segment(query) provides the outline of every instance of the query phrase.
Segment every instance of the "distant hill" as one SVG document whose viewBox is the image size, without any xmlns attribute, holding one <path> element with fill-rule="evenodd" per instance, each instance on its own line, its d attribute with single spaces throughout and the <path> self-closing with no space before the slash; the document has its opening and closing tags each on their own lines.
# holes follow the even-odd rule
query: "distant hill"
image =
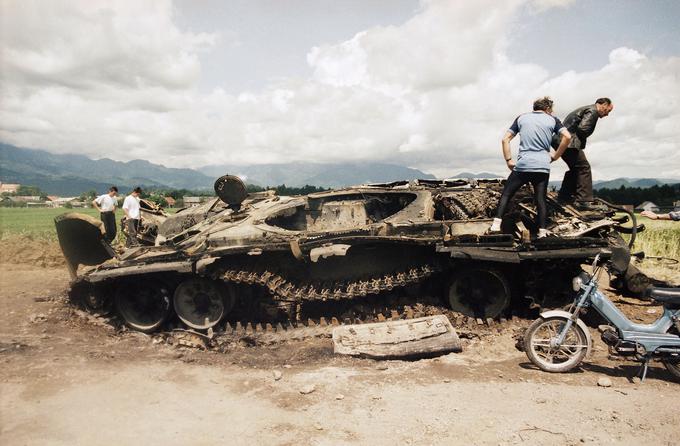
<svg viewBox="0 0 680 446">
<path fill-rule="evenodd" d="M 263 186 L 272 186 L 284 184 L 294 187 L 310 185 L 334 188 L 372 182 L 386 182 L 404 179 L 435 179 L 433 175 L 411 168 L 384 163 L 340 163 L 332 164 L 302 163 L 268 164 L 248 166 L 229 166 L 225 165 L 207 166 L 199 170 L 170 168 L 143 160 L 121 162 L 105 158 L 94 160 L 82 155 L 64 154 L 55 154 L 42 150 L 21 148 L 0 142 L 0 181 L 38 186 L 47 193 L 64 196 L 76 195 L 91 189 L 103 192 L 111 185 L 117 185 L 123 193 L 138 185 L 150 188 L 155 187 L 200 190 L 211 189 L 216 178 L 227 173 L 243 176 L 248 183 Z"/>
<path fill-rule="evenodd" d="M 194 170 L 170 168 L 143 160 L 133 160 L 126 163 L 105 158 L 94 160 L 82 155 L 62 154 L 55 154 L 42 150 L 19 148 L 11 145 L 0 143 L 0 180 L 5 181 L 37 186 L 49 194 L 64 195 L 75 195 L 87 190 L 94 189 L 101 193 L 113 184 L 117 185 L 124 192 L 135 186 L 182 188 L 193 189 L 211 189 L 215 179 Z"/>
<path fill-rule="evenodd" d="M 357 162 L 326 164 L 302 162 L 293 162 L 281 164 L 241 165 L 220 165 L 206 166 L 197 170 L 189 169 L 170 168 L 144 160 L 121 162 L 105 158 L 94 160 L 82 155 L 64 154 L 53 154 L 43 150 L 21 148 L 0 142 L 0 181 L 37 186 L 47 193 L 64 196 L 76 195 L 91 189 L 103 192 L 115 183 L 124 194 L 135 186 L 200 190 L 210 190 L 216 178 L 227 173 L 242 176 L 248 183 L 263 186 L 274 186 L 284 184 L 291 187 L 301 187 L 307 185 L 335 188 L 368 183 L 375 183 L 419 179 L 436 179 L 433 175 L 417 169 L 387 163 L 373 162 Z M 595 189 L 607 188 L 616 189 L 621 186 L 646 188 L 656 185 L 680 183 L 678 179 L 620 178 L 615 180 L 595 182 Z M 471 178 L 484 179 L 505 177 L 492 173 L 484 172 L 478 173 L 462 172 L 448 178 Z M 560 181 L 553 181 L 551 185 L 559 188 Z"/>
<path fill-rule="evenodd" d="M 662 179 L 640 178 L 617 178 L 617 179 L 605 181 L 595 181 L 593 187 L 595 189 L 601 189 L 605 188 L 610 189 L 617 189 L 624 185 L 627 188 L 635 187 L 640 188 L 648 188 L 656 185 L 673 184 L 680 183 L 680 179 Z"/>
<path fill-rule="evenodd" d="M 676 184 L 680 183 L 680 179 L 663 179 L 641 178 L 619 178 L 611 180 L 601 180 L 593 182 L 593 190 L 606 189 L 617 189 L 623 186 L 627 188 L 638 188 L 645 189 L 656 185 L 660 186 L 666 184 Z M 550 181 L 549 185 L 559 189 L 561 185 L 561 178 L 560 180 Z"/>
<path fill-rule="evenodd" d="M 323 164 L 318 163 L 292 162 L 283 164 L 241 165 L 229 165 L 207 166 L 198 169 L 203 173 L 213 177 L 221 176 L 227 173 L 242 176 L 248 183 L 263 186 L 270 186 L 284 184 L 288 186 L 299 187 L 307 185 L 336 188 L 367 183 L 389 182 L 399 180 L 426 179 L 434 179 L 434 176 L 416 169 L 386 163 L 370 162 Z"/>
</svg>

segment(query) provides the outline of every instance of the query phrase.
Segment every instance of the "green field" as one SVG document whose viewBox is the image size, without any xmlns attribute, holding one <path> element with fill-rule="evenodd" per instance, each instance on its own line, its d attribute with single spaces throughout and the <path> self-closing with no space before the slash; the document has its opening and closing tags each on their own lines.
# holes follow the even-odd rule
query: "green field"
<svg viewBox="0 0 680 446">
<path fill-rule="evenodd" d="M 21 234 L 43 239 L 56 240 L 56 235 L 53 220 L 55 216 L 68 212 L 78 212 L 98 217 L 98 212 L 91 208 L 68 209 L 62 208 L 0 208 L 0 237 L 6 237 L 15 234 Z M 644 224 L 648 230 L 638 235 L 634 250 L 639 251 L 643 250 L 648 255 L 680 259 L 680 222 L 652 220 L 638 216 L 638 222 Z M 117 219 L 121 218 L 123 214 L 121 210 L 117 214 Z M 175 212 L 172 208 L 169 212 Z"/>
<path fill-rule="evenodd" d="M 67 208 L 0 208 L 0 236 L 5 237 L 11 234 L 16 234 L 29 235 L 35 238 L 53 239 L 56 240 L 56 234 L 54 224 L 54 218 L 58 215 L 70 212 L 77 212 L 86 214 L 91 216 L 98 217 L 99 213 L 96 209 L 92 208 L 66 209 Z M 122 212 L 118 212 L 118 217 L 122 217 Z"/>
</svg>

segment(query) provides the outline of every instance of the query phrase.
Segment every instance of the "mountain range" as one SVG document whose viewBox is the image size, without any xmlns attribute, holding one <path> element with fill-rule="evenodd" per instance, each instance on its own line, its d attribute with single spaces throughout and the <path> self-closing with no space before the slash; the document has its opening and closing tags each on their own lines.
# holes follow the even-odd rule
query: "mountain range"
<svg viewBox="0 0 680 446">
<path fill-rule="evenodd" d="M 261 186 L 272 186 L 284 184 L 288 186 L 298 187 L 308 185 L 336 188 L 360 184 L 388 182 L 399 180 L 428 179 L 435 179 L 435 176 L 416 169 L 391 164 L 374 162 L 367 162 L 323 164 L 304 162 L 294 162 L 296 163 L 250 165 L 228 165 L 206 166 L 199 169 L 199 171 L 213 178 L 229 173 L 237 175 L 249 183 Z"/>
<path fill-rule="evenodd" d="M 22 148 L 0 142 L 0 182 L 37 186 L 48 194 L 71 196 L 93 189 L 99 192 L 105 192 L 110 185 L 117 185 L 123 194 L 138 185 L 148 188 L 166 188 L 200 190 L 211 190 L 215 179 L 227 173 L 241 176 L 247 183 L 262 186 L 274 186 L 283 184 L 293 187 L 310 185 L 334 188 L 360 184 L 419 179 L 435 179 L 434 175 L 412 168 L 387 163 L 371 162 L 350 162 L 329 164 L 294 162 L 280 164 L 242 165 L 217 165 L 205 166 L 195 170 L 186 168 L 170 168 L 144 160 L 135 160 L 124 162 L 104 158 L 95 160 L 82 155 L 66 154 L 54 154 L 43 150 Z M 594 182 L 594 188 L 645 187 L 664 184 L 680 183 L 678 179 L 656 179 L 620 178 L 614 180 Z M 487 172 L 476 173 L 462 172 L 448 178 L 503 178 L 503 176 Z M 559 186 L 559 182 L 551 182 L 551 185 Z"/>
<path fill-rule="evenodd" d="M 216 178 L 227 173 L 242 176 L 248 183 L 261 186 L 274 186 L 284 184 L 294 187 L 310 185 L 334 188 L 372 182 L 387 182 L 405 179 L 434 179 L 434 175 L 403 166 L 374 162 L 323 164 L 298 162 L 244 166 L 231 166 L 227 165 L 207 166 L 197 170 L 189 169 L 170 168 L 144 160 L 121 162 L 105 158 L 94 160 L 82 155 L 64 154 L 54 154 L 43 150 L 21 148 L 0 142 L 0 182 L 37 186 L 48 194 L 71 196 L 93 189 L 102 193 L 112 185 L 117 185 L 122 194 L 138 185 L 148 188 L 166 188 L 200 190 L 211 190 Z"/>
</svg>

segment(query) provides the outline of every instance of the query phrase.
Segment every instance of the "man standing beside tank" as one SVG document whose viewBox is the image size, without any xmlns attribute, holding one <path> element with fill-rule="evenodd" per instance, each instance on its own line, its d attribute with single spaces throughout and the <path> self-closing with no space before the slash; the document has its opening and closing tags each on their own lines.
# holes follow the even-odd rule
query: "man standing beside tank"
<svg viewBox="0 0 680 446">
<path fill-rule="evenodd" d="M 104 225 L 105 233 L 105 239 L 108 243 L 112 243 L 116 236 L 117 230 L 115 218 L 115 212 L 117 205 L 117 197 L 118 190 L 116 186 L 111 186 L 108 193 L 99 196 L 92 201 L 92 205 L 100 212 L 100 218 Z"/>
<path fill-rule="evenodd" d="M 595 210 L 593 203 L 592 172 L 584 151 L 587 139 L 594 131 L 598 120 L 607 116 L 613 110 L 614 106 L 609 98 L 604 97 L 596 100 L 594 104 L 581 107 L 568 114 L 563 123 L 572 136 L 569 146 L 562 156 L 569 169 L 564 176 L 557 200 L 564 204 L 573 204 L 579 210 Z M 556 149 L 560 142 L 560 138 L 553 138 L 552 147 Z"/>
<path fill-rule="evenodd" d="M 125 213 L 126 219 L 127 234 L 126 243 L 126 247 L 138 246 L 139 244 L 137 237 L 137 229 L 139 225 L 140 217 L 140 209 L 139 196 L 141 195 L 142 191 L 140 187 L 135 187 L 133 190 L 125 199 L 122 207 Z"/>
</svg>

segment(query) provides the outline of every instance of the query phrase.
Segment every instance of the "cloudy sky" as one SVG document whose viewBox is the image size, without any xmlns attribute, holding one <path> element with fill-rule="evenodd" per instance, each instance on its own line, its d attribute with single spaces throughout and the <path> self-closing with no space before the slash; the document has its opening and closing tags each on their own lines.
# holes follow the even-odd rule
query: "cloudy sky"
<svg viewBox="0 0 680 446">
<path fill-rule="evenodd" d="M 24 147 L 122 160 L 140 158 L 174 167 L 196 167 L 208 164 L 244 164 L 301 161 L 332 162 L 354 160 L 384 161 L 414 167 L 442 176 L 466 170 L 505 173 L 499 140 L 515 116 L 530 109 L 533 99 L 546 94 L 554 98 L 558 117 L 601 96 L 612 97 L 616 110 L 600 123 L 587 148 L 596 178 L 635 177 L 680 177 L 680 2 L 672 0 L 640 1 L 502 0 L 290 0 L 62 1 L 0 0 L 0 141 Z M 558 162 L 553 175 L 561 175 L 563 162 Z"/>
</svg>

